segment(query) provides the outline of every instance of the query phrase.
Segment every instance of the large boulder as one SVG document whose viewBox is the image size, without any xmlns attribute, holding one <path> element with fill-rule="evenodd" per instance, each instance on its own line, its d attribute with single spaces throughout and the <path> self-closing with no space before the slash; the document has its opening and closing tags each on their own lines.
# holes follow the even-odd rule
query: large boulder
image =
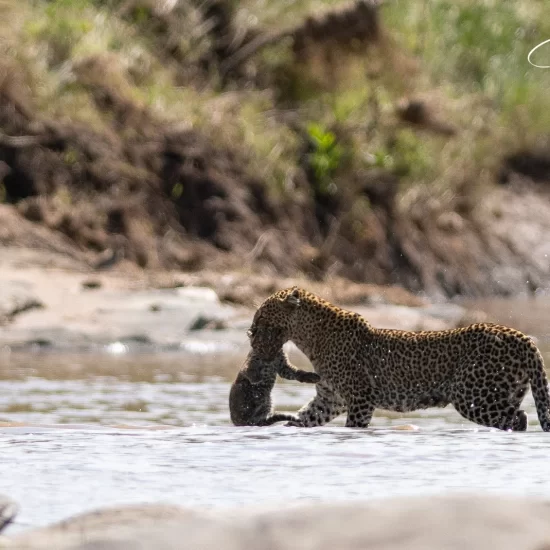
<svg viewBox="0 0 550 550">
<path fill-rule="evenodd" d="M 461 495 L 444 497 L 397 498 L 380 501 L 298 506 L 290 505 L 282 509 L 248 509 L 218 512 L 196 512 L 175 507 L 159 506 L 131 507 L 82 515 L 59 524 L 14 537 L 10 541 L 15 547 L 33 550 L 51 549 L 94 550 L 171 550 L 182 549 L 205 550 L 362 550 L 366 549 L 395 550 L 484 550 L 491 548 L 502 550 L 546 550 L 550 548 L 550 502 L 537 499 Z"/>
</svg>

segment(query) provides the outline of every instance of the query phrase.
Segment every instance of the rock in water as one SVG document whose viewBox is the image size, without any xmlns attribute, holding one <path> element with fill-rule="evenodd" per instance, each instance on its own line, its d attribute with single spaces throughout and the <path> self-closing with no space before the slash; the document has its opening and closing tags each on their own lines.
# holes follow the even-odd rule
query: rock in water
<svg viewBox="0 0 550 550">
<path fill-rule="evenodd" d="M 7 497 L 0 495 L 0 532 L 13 521 L 18 512 L 18 507 L 16 503 Z"/>
</svg>

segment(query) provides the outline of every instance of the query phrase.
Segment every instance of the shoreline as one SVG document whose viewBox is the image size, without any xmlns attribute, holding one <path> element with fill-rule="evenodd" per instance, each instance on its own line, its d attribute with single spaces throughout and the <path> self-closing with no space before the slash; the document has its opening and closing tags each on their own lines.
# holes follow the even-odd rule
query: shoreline
<svg viewBox="0 0 550 550">
<path fill-rule="evenodd" d="M 247 347 L 246 332 L 254 312 L 253 302 L 257 304 L 275 290 L 296 284 L 304 286 L 344 306 L 364 314 L 374 326 L 410 330 L 436 330 L 454 327 L 483 319 L 483 314 L 449 302 L 430 304 L 402 289 L 337 281 L 324 285 L 306 280 L 280 279 L 243 273 L 214 273 L 148 272 L 122 268 L 98 273 L 55 253 L 21 248 L 2 248 L 0 263 L 0 336 L 0 349 L 15 351 L 90 352 L 110 353 L 145 352 L 183 352 L 202 354 L 212 352 L 241 351 Z"/>
</svg>

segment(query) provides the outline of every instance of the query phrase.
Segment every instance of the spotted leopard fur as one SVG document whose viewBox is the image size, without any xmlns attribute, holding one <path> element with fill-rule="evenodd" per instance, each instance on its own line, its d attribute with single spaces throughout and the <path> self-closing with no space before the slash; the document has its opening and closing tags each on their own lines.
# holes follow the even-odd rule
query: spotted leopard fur
<svg viewBox="0 0 550 550">
<path fill-rule="evenodd" d="M 271 360 L 285 341 L 292 340 L 312 362 L 314 370 L 323 378 L 317 386 L 317 395 L 297 413 L 304 426 L 319 426 L 347 411 L 347 427 L 367 427 L 376 408 L 402 412 L 431 407 L 443 407 L 451 403 L 462 416 L 481 425 L 507 430 L 527 430 L 527 416 L 520 406 L 530 384 L 543 431 L 550 431 L 550 399 L 542 356 L 531 338 L 516 330 L 495 324 L 477 324 L 453 330 L 414 332 L 373 328 L 360 314 L 342 309 L 302 289 L 295 287 L 274 293 L 257 310 L 249 331 L 251 346 L 263 360 Z"/>
<path fill-rule="evenodd" d="M 260 359 L 255 351 L 251 350 L 230 390 L 229 405 L 231 421 L 237 426 L 264 426 L 283 421 L 290 421 L 297 425 L 301 424 L 298 418 L 294 415 L 279 413 L 273 413 L 272 408 L 271 393 L 278 375 L 286 379 L 307 383 L 317 383 L 320 379 L 319 375 L 313 372 L 309 372 L 298 369 L 291 365 L 281 347 L 273 360 L 269 361 L 264 361 Z"/>
</svg>

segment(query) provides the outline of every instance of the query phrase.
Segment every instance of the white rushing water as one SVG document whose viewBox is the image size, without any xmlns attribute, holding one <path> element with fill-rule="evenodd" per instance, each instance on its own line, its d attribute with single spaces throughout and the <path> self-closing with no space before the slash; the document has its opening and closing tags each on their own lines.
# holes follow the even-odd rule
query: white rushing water
<svg viewBox="0 0 550 550">
<path fill-rule="evenodd" d="M 550 496 L 550 434 L 541 432 L 530 393 L 523 404 L 530 420 L 528 433 L 505 433 L 479 427 L 463 419 L 451 406 L 404 415 L 377 413 L 369 430 L 350 430 L 343 427 L 343 418 L 319 429 L 287 428 L 281 425 L 264 428 L 235 428 L 229 423 L 228 390 L 242 357 L 197 356 L 173 353 L 150 356 L 54 356 L 42 354 L 12 355 L 0 364 L 0 492 L 16 500 L 22 508 L 12 532 L 44 524 L 97 507 L 117 504 L 166 502 L 195 507 L 229 507 L 241 505 L 291 505 L 300 502 L 382 498 L 390 496 L 461 491 Z M 284 381 L 277 384 L 273 398 L 279 410 L 296 410 L 314 394 L 313 386 Z"/>
</svg>

